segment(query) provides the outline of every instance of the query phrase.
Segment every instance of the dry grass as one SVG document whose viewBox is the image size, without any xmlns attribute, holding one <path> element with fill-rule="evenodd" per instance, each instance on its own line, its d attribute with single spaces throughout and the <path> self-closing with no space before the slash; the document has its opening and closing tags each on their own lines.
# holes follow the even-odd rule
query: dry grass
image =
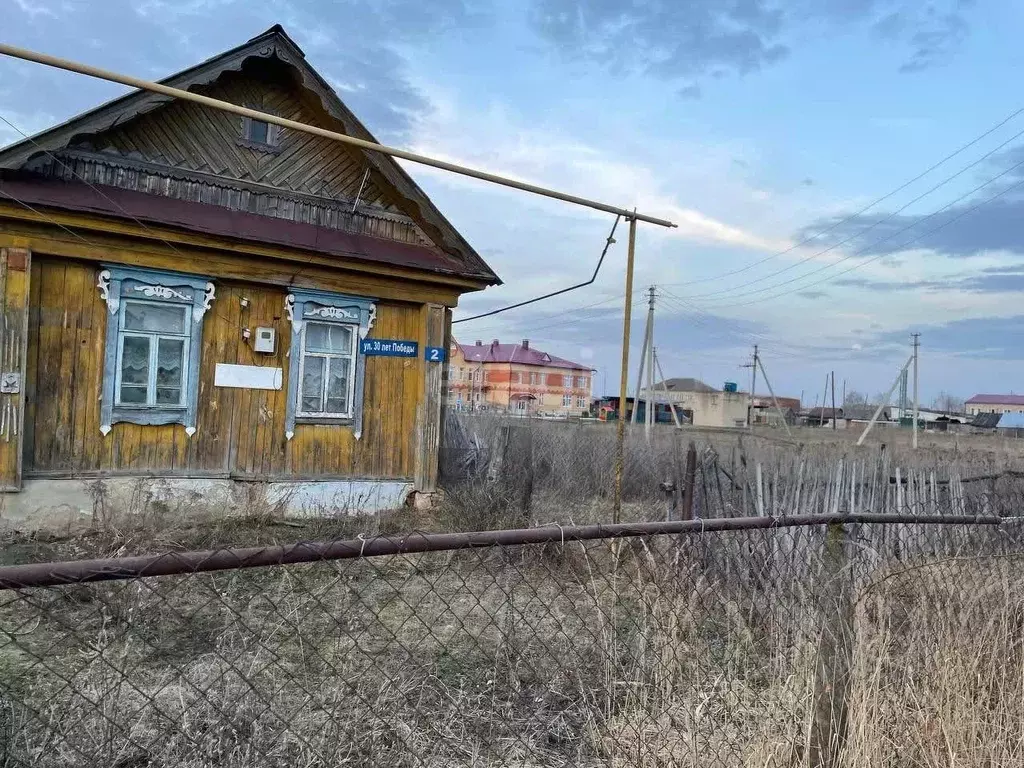
<svg viewBox="0 0 1024 768">
<path fill-rule="evenodd" d="M 441 553 L 0 593 L 0 767 L 169 768 L 404 766 L 796 766 L 805 764 L 820 638 L 836 617 L 821 559 L 823 532 L 811 528 L 637 539 L 613 548 L 608 542 Z M 1021 543 L 1015 531 L 897 526 L 853 530 L 842 580 L 854 610 L 846 766 L 993 768 L 1024 765 L 1024 573 Z M 607 519 L 611 464 L 610 433 L 543 423 L 532 436 L 534 486 L 525 510 L 515 452 L 498 475 L 487 477 L 496 426 L 478 425 L 482 462 L 447 487 L 446 504 L 427 517 L 407 509 L 385 515 L 289 521 L 255 497 L 243 516 L 144 505 L 125 514 L 108 509 L 89 530 L 7 535 L 5 563 L 337 538 L 420 529 L 450 530 Z M 847 442 L 789 443 L 710 434 L 699 447 L 699 510 L 709 514 L 737 514 L 750 507 L 759 465 L 768 508 L 822 511 L 851 489 L 889 488 L 888 473 L 898 468 L 948 481 L 937 501 L 973 510 L 1013 509 L 1020 491 L 1010 479 L 951 493 L 957 477 L 1019 467 L 1018 454 L 942 445 L 911 455 L 903 448 L 857 450 Z M 671 432 L 662 432 L 650 447 L 639 435 L 631 439 L 626 519 L 654 519 L 665 515 L 657 485 L 672 468 Z"/>
<path fill-rule="evenodd" d="M 798 765 L 807 735 L 818 634 L 828 614 L 821 603 L 820 534 L 804 530 L 794 547 L 780 546 L 782 532 L 708 535 L 699 539 L 643 538 L 614 550 L 606 543 L 448 553 L 7 593 L 0 600 L 0 766 L 210 767 L 289 766 L 597 766 Z M 995 555 L 989 538 L 966 532 L 926 559 L 914 551 L 915 531 L 906 530 L 899 559 L 882 552 L 854 559 L 848 572 L 856 606 L 848 766 L 1019 766 L 1024 712 L 1024 590 L 1016 544 L 1003 535 Z"/>
</svg>

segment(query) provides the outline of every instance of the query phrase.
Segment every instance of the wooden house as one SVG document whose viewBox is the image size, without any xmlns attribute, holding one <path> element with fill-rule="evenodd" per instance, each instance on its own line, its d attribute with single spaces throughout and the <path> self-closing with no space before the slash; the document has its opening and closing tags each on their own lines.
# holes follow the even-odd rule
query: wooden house
<svg viewBox="0 0 1024 768">
<path fill-rule="evenodd" d="M 53 503 L 88 510 L 99 477 L 110 487 L 144 479 L 150 494 L 171 497 L 187 494 L 235 500 L 255 482 L 291 507 L 320 505 L 330 510 L 380 508 L 435 491 L 451 312 L 461 294 L 501 282 L 400 166 L 389 156 L 147 92 L 134 92 L 0 151 L 0 297 L 3 309 L 0 345 L 0 481 L 5 491 L 3 515 L 12 517 Z M 166 84 L 362 138 L 374 140 L 280 26 L 238 47 L 164 80 Z"/>
</svg>

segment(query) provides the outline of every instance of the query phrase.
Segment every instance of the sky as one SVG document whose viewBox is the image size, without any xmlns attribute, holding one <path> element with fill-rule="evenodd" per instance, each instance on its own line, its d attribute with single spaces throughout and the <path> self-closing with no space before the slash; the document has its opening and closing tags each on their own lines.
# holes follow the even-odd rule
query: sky
<svg viewBox="0 0 1024 768">
<path fill-rule="evenodd" d="M 831 370 L 840 386 L 870 394 L 884 392 L 911 351 L 911 333 L 921 333 L 921 399 L 1024 390 L 1024 99 L 1012 86 L 1024 60 L 1019 38 L 1024 6 L 1007 0 L 461 0 L 350 2 L 203 0 L 0 0 L 0 40 L 146 78 L 160 78 L 225 50 L 280 22 L 379 141 L 674 221 L 677 229 L 638 225 L 630 373 L 634 381 L 651 285 L 655 288 L 655 343 L 665 376 L 695 376 L 718 388 L 730 380 L 748 388 L 751 350 L 755 343 L 775 391 L 813 404 Z M 615 217 L 406 162 L 405 166 L 438 206 L 503 279 L 505 285 L 462 297 L 456 320 L 589 279 Z M 595 395 L 618 390 L 628 226 L 620 221 L 606 260 L 593 285 L 530 307 L 455 325 L 460 342 L 530 339 L 532 346 L 595 367 Z M 0 59 L 0 117 L 0 145 L 45 128 L 123 92 L 119 86 L 10 59 Z"/>
</svg>

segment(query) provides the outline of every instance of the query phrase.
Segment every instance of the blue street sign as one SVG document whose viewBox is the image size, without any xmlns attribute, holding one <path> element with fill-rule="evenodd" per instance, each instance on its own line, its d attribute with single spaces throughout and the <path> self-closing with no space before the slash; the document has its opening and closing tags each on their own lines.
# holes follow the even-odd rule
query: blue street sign
<svg viewBox="0 0 1024 768">
<path fill-rule="evenodd" d="M 437 347 L 429 346 L 425 348 L 425 359 L 429 362 L 444 362 L 446 358 L 446 349 L 443 347 Z"/>
<path fill-rule="evenodd" d="M 414 341 L 378 339 L 363 339 L 360 343 L 360 351 L 363 355 L 374 356 L 416 357 L 418 353 L 418 342 Z"/>
</svg>

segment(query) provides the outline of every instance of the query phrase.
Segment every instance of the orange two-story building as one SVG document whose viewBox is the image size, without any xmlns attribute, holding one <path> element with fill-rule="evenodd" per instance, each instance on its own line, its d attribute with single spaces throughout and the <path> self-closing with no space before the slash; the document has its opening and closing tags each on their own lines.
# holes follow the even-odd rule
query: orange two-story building
<svg viewBox="0 0 1024 768">
<path fill-rule="evenodd" d="M 472 345 L 464 345 L 453 341 L 450 351 L 448 405 L 458 409 L 482 409 L 506 411 L 522 414 L 551 414 L 580 415 L 590 409 L 593 368 L 530 347 L 529 339 L 517 344 L 503 344 L 495 340 L 488 344 L 477 341 Z"/>
</svg>

